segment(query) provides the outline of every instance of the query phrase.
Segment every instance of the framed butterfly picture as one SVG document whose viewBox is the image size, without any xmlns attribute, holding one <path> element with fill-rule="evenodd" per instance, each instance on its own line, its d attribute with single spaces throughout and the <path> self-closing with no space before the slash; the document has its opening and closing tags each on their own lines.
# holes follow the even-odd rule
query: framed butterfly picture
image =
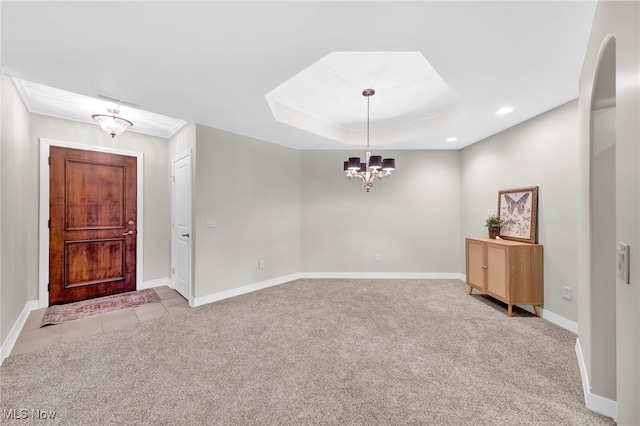
<svg viewBox="0 0 640 426">
<path fill-rule="evenodd" d="M 500 217 L 505 223 L 501 229 L 500 233 L 500 237 L 504 239 L 512 240 L 531 243 L 536 243 L 537 207 L 538 201 L 538 186 L 527 187 L 503 190 L 499 191 L 498 213 Z"/>
</svg>

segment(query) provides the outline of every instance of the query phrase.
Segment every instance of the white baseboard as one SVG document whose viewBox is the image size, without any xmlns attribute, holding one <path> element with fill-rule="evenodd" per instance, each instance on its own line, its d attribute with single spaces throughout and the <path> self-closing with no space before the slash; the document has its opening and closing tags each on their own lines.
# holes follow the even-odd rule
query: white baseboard
<svg viewBox="0 0 640 426">
<path fill-rule="evenodd" d="M 542 308 L 538 308 L 540 315 L 540 317 L 548 321 L 576 334 L 578 333 L 578 324 L 575 322 L 565 318 L 548 310 Z M 521 308 L 535 315 L 534 308 L 530 305 L 516 305 Z"/>
<path fill-rule="evenodd" d="M 301 278 L 314 279 L 455 279 L 464 280 L 466 275 L 458 273 L 391 273 L 369 272 L 301 272 Z"/>
<path fill-rule="evenodd" d="M 264 281 L 212 294 L 195 298 L 192 296 L 189 301 L 190 306 L 195 307 L 248 293 L 288 282 L 296 280 L 301 278 L 300 273 L 293 274 Z"/>
<path fill-rule="evenodd" d="M 586 407 L 592 411 L 614 419 L 617 419 L 617 402 L 608 399 L 592 393 L 590 385 L 587 371 L 579 339 L 576 339 L 576 344 L 575 348 L 579 366 L 583 387 L 584 398 Z"/>
<path fill-rule="evenodd" d="M 137 286 L 136 290 L 150 289 L 151 288 L 163 286 L 167 286 L 171 288 L 173 288 L 173 284 L 171 279 L 169 278 L 162 278 L 153 280 L 147 281 L 145 281 L 140 285 Z"/>
<path fill-rule="evenodd" d="M 39 300 L 33 300 L 27 302 L 17 320 L 0 348 L 0 365 L 9 356 L 14 347 L 19 335 L 27 320 L 30 312 L 39 308 Z"/>
</svg>

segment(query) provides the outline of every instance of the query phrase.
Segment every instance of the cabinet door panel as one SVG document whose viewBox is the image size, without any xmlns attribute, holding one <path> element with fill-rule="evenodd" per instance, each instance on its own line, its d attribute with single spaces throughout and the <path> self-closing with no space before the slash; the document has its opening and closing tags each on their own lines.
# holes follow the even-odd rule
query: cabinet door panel
<svg viewBox="0 0 640 426">
<path fill-rule="evenodd" d="M 487 292 L 501 298 L 506 299 L 507 295 L 506 266 L 506 250 L 500 247 L 491 246 L 487 246 Z"/>
<path fill-rule="evenodd" d="M 473 285 L 482 291 L 485 291 L 485 273 L 484 244 L 468 241 L 467 244 L 467 282 Z"/>
</svg>

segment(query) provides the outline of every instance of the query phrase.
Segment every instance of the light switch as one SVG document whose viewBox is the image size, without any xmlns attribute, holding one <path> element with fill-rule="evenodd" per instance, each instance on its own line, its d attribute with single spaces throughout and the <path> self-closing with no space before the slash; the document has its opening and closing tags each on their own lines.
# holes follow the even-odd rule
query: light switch
<svg viewBox="0 0 640 426">
<path fill-rule="evenodd" d="M 208 217 L 206 220 L 206 227 L 211 228 L 216 226 L 216 223 L 214 218 Z"/>
<path fill-rule="evenodd" d="M 629 254 L 630 246 L 622 242 L 618 241 L 616 247 L 616 273 L 619 278 L 626 284 L 630 284 L 629 277 Z"/>
</svg>

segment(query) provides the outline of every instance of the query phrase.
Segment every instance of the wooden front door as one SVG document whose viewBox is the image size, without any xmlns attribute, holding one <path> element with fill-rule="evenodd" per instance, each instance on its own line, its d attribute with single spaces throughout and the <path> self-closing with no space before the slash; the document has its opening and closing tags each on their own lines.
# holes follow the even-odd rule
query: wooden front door
<svg viewBox="0 0 640 426">
<path fill-rule="evenodd" d="M 50 184 L 49 301 L 50 305 L 60 304 L 134 290 L 136 289 L 137 158 L 108 153 L 56 147 L 52 146 L 50 150 Z"/>
</svg>

